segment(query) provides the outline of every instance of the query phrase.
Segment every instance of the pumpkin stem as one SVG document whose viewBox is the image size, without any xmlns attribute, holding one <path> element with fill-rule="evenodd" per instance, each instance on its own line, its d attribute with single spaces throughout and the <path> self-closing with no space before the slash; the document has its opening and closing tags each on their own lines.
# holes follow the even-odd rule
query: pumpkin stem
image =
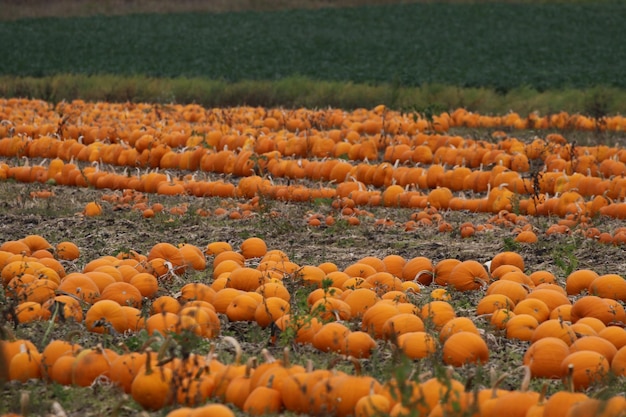
<svg viewBox="0 0 626 417">
<path fill-rule="evenodd" d="M 67 333 L 64 339 L 68 342 L 74 344 L 73 340 L 77 337 L 83 334 L 82 333 L 80 330 L 74 330 L 72 331 Z"/>
<path fill-rule="evenodd" d="M 546 382 L 545 381 L 542 385 L 541 391 L 540 392 L 540 396 L 537 402 L 539 404 L 543 404 L 545 401 L 548 387 L 548 383 Z"/>
<path fill-rule="evenodd" d="M 435 274 L 433 271 L 429 270 L 422 270 L 418 272 L 417 272 L 415 276 L 412 281 L 415 282 L 417 282 L 419 278 L 422 274 L 430 274 L 433 278 Z"/>
<path fill-rule="evenodd" d="M 480 278 L 476 277 L 475 277 L 473 281 L 478 284 L 480 285 L 480 287 L 484 289 L 484 288 L 488 287 L 488 282 Z"/>
<path fill-rule="evenodd" d="M 249 379 L 251 375 L 253 368 L 254 370 L 257 366 L 257 358 L 255 357 L 250 357 L 246 363 L 245 374 L 245 378 Z"/>
<path fill-rule="evenodd" d="M 124 354 L 128 354 L 131 353 L 131 352 L 127 345 L 122 342 L 120 342 L 116 345 L 123 351 Z"/>
<path fill-rule="evenodd" d="M 168 336 L 163 342 L 160 347 L 157 354 L 157 361 L 161 361 L 165 355 L 170 344 L 171 344 L 172 340 L 170 336 Z M 144 345 L 144 347 L 147 343 L 147 345 L 145 349 L 148 350 L 151 343 L 150 339 L 148 339 Z"/>
<path fill-rule="evenodd" d="M 216 347 L 215 343 L 212 343 L 211 342 L 209 351 L 205 357 L 207 363 L 210 363 L 216 356 L 215 351 Z"/>
<path fill-rule="evenodd" d="M 148 375 L 152 374 L 153 372 L 151 361 L 151 356 L 152 350 L 151 348 L 147 348 L 146 350 L 146 354 L 147 358 L 145 368 L 146 369 L 145 374 Z"/>
<path fill-rule="evenodd" d="M 355 369 L 355 375 L 357 376 L 361 376 L 362 372 L 362 368 L 361 363 L 358 359 L 348 354 L 347 359 L 351 361 Z"/>
<path fill-rule="evenodd" d="M 261 353 L 264 358 L 265 362 L 269 363 L 273 363 L 277 361 L 276 360 L 270 353 L 267 349 L 263 349 L 261 352 Z"/>
<path fill-rule="evenodd" d="M 289 353 L 290 351 L 288 346 L 286 346 L 283 350 L 283 367 L 287 368 L 291 366 L 290 363 L 290 355 Z"/>
<path fill-rule="evenodd" d="M 520 391 L 524 392 L 528 391 L 531 380 L 532 375 L 531 374 L 530 367 L 525 365 L 521 366 L 524 370 L 524 377 L 521 384 L 520 389 Z"/>
<path fill-rule="evenodd" d="M 237 366 L 241 364 L 242 350 L 241 346 L 237 340 L 234 337 L 230 336 L 226 336 L 222 338 L 224 341 L 229 343 L 234 347 L 235 351 L 235 355 L 234 364 L 237 365 Z"/>
<path fill-rule="evenodd" d="M 566 379 L 567 384 L 567 388 L 569 392 L 573 392 L 575 391 L 574 386 L 574 380 L 573 376 L 574 370 L 574 364 L 571 363 L 568 365 Z"/>
<path fill-rule="evenodd" d="M 59 417 L 67 417 L 67 414 L 63 408 L 57 401 L 53 402 L 51 406 L 51 410 L 54 416 Z"/>
<path fill-rule="evenodd" d="M 30 402 L 30 395 L 29 391 L 23 390 L 22 389 L 20 396 L 20 411 L 22 416 L 26 416 L 29 414 L 28 410 Z"/>
<path fill-rule="evenodd" d="M 497 392 L 498 388 L 503 381 L 509 376 L 509 373 L 503 373 L 500 377 L 496 377 L 495 369 L 494 371 L 493 369 L 492 380 L 492 384 L 491 388 L 492 390 L 492 394 L 491 398 L 496 398 L 497 396 Z"/>
<path fill-rule="evenodd" d="M 160 337 L 155 334 L 155 335 L 152 336 L 145 341 L 140 348 L 139 352 L 144 352 L 151 344 L 162 338 L 163 337 Z"/>
</svg>

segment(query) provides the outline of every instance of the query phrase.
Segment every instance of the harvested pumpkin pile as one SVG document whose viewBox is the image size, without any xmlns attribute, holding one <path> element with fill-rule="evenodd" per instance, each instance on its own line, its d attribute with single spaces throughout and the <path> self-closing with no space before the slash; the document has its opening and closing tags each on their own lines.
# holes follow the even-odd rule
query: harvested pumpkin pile
<svg viewBox="0 0 626 417">
<path fill-rule="evenodd" d="M 5 99 L 0 100 L 0 198 L 1 355 L 0 361 L 1 412 L 65 415 L 254 415 L 269 414 L 359 416 L 625 415 L 626 411 L 626 285 L 622 246 L 626 240 L 626 155 L 622 136 L 626 121 L 621 115 L 599 119 L 570 114 L 485 116 L 462 110 L 425 117 L 380 107 L 351 111 L 240 107 L 208 109 L 197 106 L 68 101 L 54 105 L 37 100 Z"/>
</svg>

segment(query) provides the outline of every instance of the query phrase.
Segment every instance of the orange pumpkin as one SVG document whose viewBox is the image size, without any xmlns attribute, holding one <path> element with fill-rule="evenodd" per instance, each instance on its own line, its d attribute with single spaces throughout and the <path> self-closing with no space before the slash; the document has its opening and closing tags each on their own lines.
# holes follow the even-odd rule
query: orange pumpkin
<svg viewBox="0 0 626 417">
<path fill-rule="evenodd" d="M 457 265 L 453 268 L 447 281 L 447 285 L 449 285 L 460 291 L 466 291 L 478 289 L 489 284 L 490 279 L 487 271 L 482 264 L 473 260 L 466 260 Z"/>
<path fill-rule="evenodd" d="M 485 341 L 478 335 L 472 332 L 459 332 L 453 334 L 447 338 L 443 345 L 443 359 L 444 363 L 457 367 L 463 366 L 468 363 L 486 363 L 489 358 L 489 349 Z"/>
</svg>

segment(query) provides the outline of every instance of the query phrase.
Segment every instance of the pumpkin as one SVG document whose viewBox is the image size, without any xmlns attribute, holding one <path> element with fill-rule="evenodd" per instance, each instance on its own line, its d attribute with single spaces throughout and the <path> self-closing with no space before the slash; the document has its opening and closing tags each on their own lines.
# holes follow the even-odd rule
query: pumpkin
<svg viewBox="0 0 626 417">
<path fill-rule="evenodd" d="M 451 259 L 444 259 L 436 263 L 434 269 L 434 280 L 436 284 L 441 285 L 446 285 L 448 281 L 450 274 L 454 267 L 461 263 L 461 261 L 457 259 L 449 258 Z"/>
<path fill-rule="evenodd" d="M 131 392 L 131 385 L 133 380 L 141 368 L 146 364 L 147 356 L 140 352 L 130 352 L 119 356 L 111 362 L 109 372 L 110 380 L 121 387 L 125 393 L 130 394 Z"/>
<path fill-rule="evenodd" d="M 173 377 L 173 371 L 169 368 L 162 366 L 156 366 L 151 356 L 149 349 L 146 353 L 146 359 L 145 364 L 137 373 L 131 384 L 131 395 L 135 401 L 141 405 L 144 409 L 154 411 L 158 410 L 169 404 L 173 401 L 172 383 Z"/>
<path fill-rule="evenodd" d="M 304 372 L 300 372 L 289 375 L 285 380 L 280 388 L 281 396 L 285 408 L 290 411 L 295 413 L 302 414 L 311 410 L 310 404 L 314 400 L 309 396 L 314 385 L 319 381 L 328 378 L 331 374 L 332 370 L 321 369 Z"/>
<path fill-rule="evenodd" d="M 151 314 L 155 314 L 164 312 L 168 312 L 176 314 L 181 308 L 180 302 L 171 296 L 165 295 L 159 297 L 152 302 L 151 309 Z"/>
<path fill-rule="evenodd" d="M 611 325 L 606 327 L 598 332 L 598 336 L 599 336 L 611 342 L 618 350 L 625 346 L 626 346 L 626 329 L 619 326 L 615 326 Z"/>
<path fill-rule="evenodd" d="M 598 336 L 592 335 L 580 337 L 570 345 L 570 352 L 574 352 L 586 350 L 589 350 L 597 352 L 603 355 L 609 363 L 612 363 L 613 358 L 617 352 L 617 348 L 610 342 Z"/>
<path fill-rule="evenodd" d="M 611 370 L 615 375 L 622 376 L 626 376 L 626 345 L 620 348 L 615 354 L 611 362 Z"/>
<path fill-rule="evenodd" d="M 548 283 L 555 284 L 556 280 L 555 276 L 551 272 L 543 270 L 539 270 L 530 274 L 530 277 L 534 284 L 537 286 L 544 283 Z"/>
<path fill-rule="evenodd" d="M 398 336 L 396 343 L 399 349 L 408 357 L 412 359 L 421 359 L 433 354 L 437 351 L 437 346 L 436 339 L 426 332 L 420 331 L 415 332 L 407 332 Z"/>
<path fill-rule="evenodd" d="M 99 299 L 100 295 L 99 290 L 93 280 L 83 273 L 71 273 L 65 276 L 58 288 L 58 290 L 75 296 L 88 303 L 92 303 Z"/>
<path fill-rule="evenodd" d="M 125 331 L 128 327 L 127 317 L 121 307 L 117 302 L 110 300 L 102 300 L 95 303 L 90 307 L 85 316 L 85 325 L 89 331 L 97 333 L 110 333 L 113 331 L 120 333 Z"/>
<path fill-rule="evenodd" d="M 48 344 L 41 353 L 41 373 L 44 378 L 49 379 L 49 375 L 54 364 L 61 356 L 72 356 L 80 350 L 81 346 L 64 340 L 56 339 L 48 343 Z"/>
<path fill-rule="evenodd" d="M 24 382 L 28 381 L 30 379 L 40 379 L 42 375 L 42 355 L 35 349 L 29 349 L 25 344 L 21 344 L 19 352 L 12 357 L 8 363 L 8 380 Z"/>
<path fill-rule="evenodd" d="M 338 321 L 343 320 L 349 320 L 351 317 L 351 309 L 349 305 L 343 301 L 339 299 L 331 297 L 326 297 L 318 300 L 311 306 L 311 314 L 318 316 L 324 321 L 335 319 Z"/>
<path fill-rule="evenodd" d="M 576 300 L 572 306 L 571 313 L 571 319 L 575 322 L 584 317 L 590 317 L 597 318 L 605 324 L 609 324 L 616 319 L 616 315 L 607 302 L 602 298 L 592 295 L 587 295 Z"/>
<path fill-rule="evenodd" d="M 227 251 L 232 251 L 233 249 L 231 245 L 227 242 L 221 241 L 215 241 L 217 242 L 212 242 L 208 244 L 207 245 L 204 252 L 207 256 L 214 256 L 222 252 Z"/>
<path fill-rule="evenodd" d="M 491 283 L 487 289 L 486 293 L 487 295 L 498 294 L 504 295 L 510 299 L 515 305 L 527 297 L 529 292 L 527 286 L 518 282 L 507 280 L 498 280 Z"/>
<path fill-rule="evenodd" d="M 451 286 L 457 290 L 464 291 L 475 290 L 487 285 L 490 280 L 488 273 L 482 264 L 473 260 L 462 261 L 462 262 L 454 267 L 450 273 L 446 284 Z"/>
<path fill-rule="evenodd" d="M 582 269 L 571 272 L 566 278 L 566 283 L 565 287 L 568 295 L 576 295 L 580 294 L 583 290 L 587 290 L 589 286 L 595 279 L 599 277 L 597 273 L 592 270 L 586 269 Z"/>
<path fill-rule="evenodd" d="M 563 377 L 563 372 L 561 368 L 561 363 L 570 353 L 568 344 L 558 338 L 548 336 L 534 342 L 531 345 L 525 352 L 523 360 L 524 365 L 528 366 L 533 377 L 548 378 L 554 379 Z"/>
<path fill-rule="evenodd" d="M 72 242 L 67 241 L 63 241 L 58 243 L 55 247 L 54 253 L 57 259 L 69 261 L 74 261 L 80 257 L 80 250 L 76 244 Z"/>
<path fill-rule="evenodd" d="M 600 353 L 594 351 L 584 350 L 571 353 L 562 360 L 561 365 L 561 372 L 565 379 L 571 379 L 565 383 L 570 382 L 575 390 L 582 390 L 587 388 L 592 384 L 602 382 L 610 370 L 610 366 L 608 360 Z"/>
<path fill-rule="evenodd" d="M 254 258 L 262 258 L 266 254 L 268 249 L 266 243 L 261 239 L 257 237 L 253 237 L 245 239 L 241 244 L 240 247 L 241 254 L 247 259 Z"/>
<path fill-rule="evenodd" d="M 433 408 L 439 403 L 449 403 L 460 402 L 464 391 L 464 387 L 462 383 L 448 375 L 439 378 L 430 378 L 420 383 L 413 391 L 413 395 L 402 402 L 411 404 L 411 408 L 417 411 L 418 415 L 429 415 Z"/>
<path fill-rule="evenodd" d="M 386 321 L 393 316 L 399 313 L 398 309 L 392 302 L 380 301 L 368 308 L 362 316 L 361 326 L 361 330 L 368 332 L 375 338 L 378 339 L 382 338 L 383 334 L 383 327 Z"/>
<path fill-rule="evenodd" d="M 507 323 L 511 318 L 515 317 L 515 313 L 510 310 L 506 309 L 496 309 L 491 315 L 490 319 L 490 323 L 497 329 L 501 330 L 505 328 Z"/>
<path fill-rule="evenodd" d="M 246 293 L 238 295 L 231 301 L 226 310 L 226 314 L 230 321 L 254 321 L 254 317 L 256 309 L 260 302 L 258 300 Z"/>
<path fill-rule="evenodd" d="M 105 349 L 99 346 L 91 349 L 86 349 L 78 353 L 72 364 L 71 371 L 71 378 L 72 384 L 84 387 L 90 386 L 98 377 L 109 377 L 111 362 L 116 359 L 118 355 L 110 349 Z"/>
<path fill-rule="evenodd" d="M 172 332 L 176 332 L 179 327 L 179 317 L 177 314 L 165 311 L 153 314 L 145 321 L 145 326 L 147 331 L 149 335 L 153 335 L 155 332 L 159 332 L 162 335 Z"/>
<path fill-rule="evenodd" d="M 243 406 L 243 411 L 251 415 L 256 416 L 279 413 L 282 408 L 282 401 L 280 391 L 267 387 L 261 386 L 254 389 L 246 399 Z"/>
<path fill-rule="evenodd" d="M 572 404 L 565 417 L 587 416 L 602 417 L 618 417 L 623 416 L 623 410 L 626 409 L 626 400 L 623 396 L 614 396 L 606 400 L 602 400 L 591 398 Z"/>
<path fill-rule="evenodd" d="M 568 323 L 555 319 L 549 319 L 539 324 L 533 333 L 531 338 L 531 342 L 535 342 L 540 339 L 546 337 L 557 337 L 564 341 L 569 347 L 577 338 L 576 334 Z"/>
<path fill-rule="evenodd" d="M 101 300 L 111 300 L 116 302 L 122 306 L 131 306 L 137 308 L 141 307 L 143 298 L 141 292 L 136 287 L 129 283 L 121 281 L 122 282 L 115 282 L 107 285 L 100 295 Z"/>
<path fill-rule="evenodd" d="M 531 316 L 535 318 L 537 322 L 542 322 L 548 319 L 550 314 L 549 307 L 542 300 L 534 298 L 526 298 L 515 305 L 513 312 L 517 315 L 522 314 L 526 314 Z"/>
<path fill-rule="evenodd" d="M 97 202 L 93 201 L 88 203 L 87 203 L 84 208 L 82 214 L 86 215 L 84 216 L 92 217 L 101 215 L 103 211 L 102 206 Z"/>
<path fill-rule="evenodd" d="M 436 301 L 431 301 L 424 305 L 420 310 L 420 316 L 427 327 L 432 326 L 439 331 L 447 322 L 456 317 L 456 313 L 453 307 L 448 302 L 434 300 Z"/>
<path fill-rule="evenodd" d="M 450 320 L 444 324 L 441 328 L 439 332 L 439 339 L 442 344 L 453 334 L 466 331 L 474 333 L 478 335 L 479 334 L 479 330 L 471 319 L 467 317 L 455 317 Z"/>
<path fill-rule="evenodd" d="M 561 288 L 548 283 L 548 286 L 542 286 L 546 284 L 541 284 L 533 289 L 527 296 L 526 298 L 535 299 L 539 299 L 543 301 L 548 307 L 551 313 L 556 309 L 562 306 L 567 309 L 571 303 L 567 295 L 560 291 L 552 288 L 552 287 L 556 287 Z M 563 318 L 567 321 L 569 319 Z"/>
<path fill-rule="evenodd" d="M 245 291 L 254 291 L 264 283 L 265 279 L 262 272 L 256 269 L 245 267 L 233 269 L 230 275 L 227 286 Z"/>
<path fill-rule="evenodd" d="M 329 322 L 331 323 L 324 324 L 316 333 L 313 338 L 313 346 L 317 349 L 323 351 L 344 352 L 346 347 L 346 339 L 351 331 L 343 324 L 338 322 Z"/>
<path fill-rule="evenodd" d="M 425 257 L 416 257 L 409 260 L 403 265 L 401 278 L 406 281 L 416 281 L 423 285 L 429 285 L 433 280 L 434 272 L 434 268 L 431 260 Z"/>
<path fill-rule="evenodd" d="M 257 307 L 255 311 L 255 320 L 263 329 L 279 318 L 285 314 L 289 313 L 290 305 L 288 301 L 278 297 L 270 297 L 264 299 Z"/>
<path fill-rule="evenodd" d="M 489 350 L 485 341 L 478 335 L 472 332 L 459 332 L 453 334 L 447 338 L 443 345 L 443 359 L 444 363 L 457 367 L 463 366 L 468 363 L 484 363 L 488 361 L 489 357 Z"/>
<path fill-rule="evenodd" d="M 356 402 L 354 412 L 355 417 L 372 417 L 378 415 L 387 415 L 391 408 L 391 402 L 387 397 L 381 394 L 375 394 L 373 393 L 362 397 Z"/>
<path fill-rule="evenodd" d="M 146 272 L 140 272 L 135 274 L 130 278 L 129 283 L 136 288 L 140 292 L 141 296 L 150 299 L 154 297 L 157 293 L 159 289 L 159 284 L 157 278 L 153 275 Z"/>
<path fill-rule="evenodd" d="M 508 319 L 505 325 L 507 339 L 516 339 L 526 341 L 530 341 L 535 330 L 539 324 L 538 320 L 533 316 L 528 314 L 520 313 Z"/>
<path fill-rule="evenodd" d="M 187 263 L 179 248 L 169 243 L 163 242 L 153 245 L 147 256 L 147 260 L 149 263 L 158 259 L 163 260 L 169 263 L 173 272 L 179 275 L 185 271 Z"/>
<path fill-rule="evenodd" d="M 621 276 L 617 274 L 605 274 L 594 279 L 590 284 L 588 288 L 590 294 L 596 295 L 603 298 L 610 298 L 615 300 L 626 301 L 626 280 Z"/>
<path fill-rule="evenodd" d="M 514 308 L 515 304 L 507 295 L 503 294 L 491 294 L 483 297 L 478 303 L 476 307 L 476 315 L 483 315 L 490 314 L 499 309 L 510 309 Z"/>
<path fill-rule="evenodd" d="M 587 395 L 580 393 L 564 391 L 559 391 L 550 396 L 545 402 L 543 410 L 543 415 L 549 416 L 562 417 L 566 416 L 570 408 L 576 404 L 584 401 L 588 399 Z"/>
<path fill-rule="evenodd" d="M 424 324 L 421 318 L 416 315 L 409 313 L 400 313 L 402 314 L 397 314 L 387 319 L 382 328 L 383 334 L 383 338 L 387 340 L 394 340 L 401 335 L 408 332 L 416 332 L 425 330 Z"/>
<path fill-rule="evenodd" d="M 358 359 L 365 358 L 369 358 L 371 354 L 375 349 L 377 345 L 375 340 L 368 333 L 361 331 L 352 331 L 346 336 L 344 354 Z"/>
<path fill-rule="evenodd" d="M 352 317 L 361 317 L 367 310 L 378 302 L 380 298 L 375 292 L 369 289 L 365 288 L 357 288 L 348 293 L 343 299 L 350 307 Z"/>
<path fill-rule="evenodd" d="M 518 267 L 523 272 L 525 268 L 525 264 L 523 259 L 521 255 L 515 252 L 509 251 L 505 251 L 497 254 L 493 257 L 489 266 L 490 272 L 492 272 L 502 265 L 512 265 Z"/>
<path fill-rule="evenodd" d="M 76 359 L 74 355 L 65 355 L 58 358 L 47 372 L 50 380 L 57 383 L 61 385 L 72 385 L 72 368 Z"/>
<path fill-rule="evenodd" d="M 200 248 L 194 245 L 186 243 L 178 244 L 178 248 L 186 263 L 188 267 L 190 267 L 197 271 L 203 271 L 206 267 L 206 259 L 205 255 Z"/>
</svg>

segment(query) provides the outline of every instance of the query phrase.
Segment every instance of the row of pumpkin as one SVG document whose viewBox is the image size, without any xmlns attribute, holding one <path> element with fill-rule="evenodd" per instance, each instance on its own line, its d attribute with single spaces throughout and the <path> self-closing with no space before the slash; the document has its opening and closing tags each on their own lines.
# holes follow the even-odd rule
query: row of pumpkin
<svg viewBox="0 0 626 417">
<path fill-rule="evenodd" d="M 529 214 L 556 214 L 581 213 L 594 215 L 604 208 L 602 213 L 615 217 L 623 216 L 624 183 L 626 152 L 619 147 L 574 145 L 555 132 L 527 143 L 500 132 L 493 133 L 494 142 L 424 132 L 430 125 L 415 127 L 411 117 L 379 107 L 369 111 L 363 109 L 350 113 L 337 110 L 292 112 L 307 121 L 341 118 L 340 128 L 312 131 L 308 128 L 295 133 L 283 129 L 286 111 L 280 109 L 242 108 L 204 110 L 209 116 L 202 122 L 186 122 L 183 115 L 190 110 L 174 105 L 166 111 L 149 105 L 98 103 L 63 103 L 55 109 L 38 101 L 5 100 L 3 110 L 5 136 L 0 131 L 0 156 L 9 157 L 50 158 L 50 166 L 1 166 L 0 177 L 27 182 L 44 182 L 52 180 L 57 184 L 178 194 L 254 197 L 258 194 L 296 201 L 337 196 L 351 198 L 359 205 L 373 205 L 422 207 L 428 203 L 444 208 L 497 212 L 511 207 L 519 201 L 520 210 Z M 222 181 L 198 181 L 195 175 L 175 176 L 157 172 L 133 175 L 116 173 L 96 167 L 81 168 L 71 160 L 109 164 L 135 168 L 196 170 L 240 176 L 246 187 Z M 457 122 L 469 114 L 461 109 L 438 118 Z M 290 186 L 271 183 L 265 176 L 299 181 Z M 463 191 L 482 194 L 479 198 L 464 198 L 452 194 Z M 300 182 L 306 180 L 336 185 L 308 187 Z M 543 169 L 529 175 L 531 163 L 541 162 Z M 439 189 L 435 197 L 421 191 Z M 399 128 L 392 132 L 386 130 L 395 123 Z M 95 128 L 98 134 L 84 136 Z M 355 161 L 341 160 L 344 155 Z"/>
<path fill-rule="evenodd" d="M 204 180 L 189 176 L 177 178 L 167 173 L 155 171 L 139 175 L 111 171 L 95 166 L 81 168 L 74 164 L 55 159 L 48 168 L 42 165 L 18 165 L 0 164 L 0 179 L 12 179 L 22 182 L 37 182 L 44 183 L 52 179 L 58 184 L 71 186 L 94 187 L 102 189 L 129 190 L 167 195 L 190 195 L 198 197 L 237 197 L 251 199 L 260 196 L 284 201 L 307 202 L 315 200 L 340 198 L 346 200 L 342 205 L 424 208 L 430 206 L 440 209 L 463 210 L 474 212 L 498 213 L 502 210 L 511 211 L 515 208 L 527 215 L 554 215 L 562 217 L 569 215 L 592 217 L 599 214 L 620 219 L 626 217 L 626 203 L 622 202 L 626 179 L 622 176 L 605 181 L 607 188 L 596 188 L 602 193 L 585 196 L 578 191 L 575 182 L 561 186 L 562 192 L 551 197 L 547 194 L 524 196 L 525 186 L 509 188 L 514 182 L 513 177 L 492 189 L 488 180 L 495 172 L 475 171 L 471 174 L 485 174 L 487 195 L 470 198 L 456 194 L 449 187 L 438 187 L 426 193 L 410 187 L 393 184 L 386 186 L 383 191 L 369 188 L 358 179 L 342 182 L 335 187 L 310 187 L 304 184 L 278 184 L 267 178 L 255 175 L 240 178 L 236 183 L 223 180 Z M 348 170 L 344 176 L 352 178 Z M 346 169 L 353 169 L 348 163 Z M 389 166 L 390 175 L 393 168 Z"/>
<path fill-rule="evenodd" d="M 3 258 L 1 274 L 6 293 L 17 302 L 16 316 L 24 321 L 39 319 L 59 320 L 61 316 L 84 323 L 89 331 L 118 334 L 145 329 L 154 336 L 188 331 L 205 338 L 217 338 L 223 321 L 246 321 L 293 332 L 294 341 L 355 358 L 367 358 L 383 339 L 413 360 L 441 354 L 443 362 L 454 367 L 489 362 L 489 348 L 476 322 L 487 317 L 492 330 L 505 332 L 506 337 L 531 342 L 523 360 L 532 377 L 565 379 L 573 390 L 584 390 L 612 374 L 619 378 L 626 376 L 626 313 L 622 304 L 626 298 L 626 281 L 617 274 L 599 275 L 591 270 L 578 270 L 566 277 L 564 289 L 548 271 L 538 271 L 526 276 L 523 258 L 511 251 L 496 255 L 487 267 L 475 261 L 443 260 L 434 264 L 426 257 L 407 259 L 392 254 L 382 259 L 368 256 L 340 270 L 332 261 L 315 266 L 293 264 L 281 250 L 269 250 L 263 240 L 249 237 L 236 252 L 227 242 L 212 242 L 202 249 L 193 245 L 156 244 L 145 257 L 133 252 L 91 260 L 79 271 L 67 273 L 61 261 L 76 260 L 81 252 L 68 241 L 53 246 L 38 234 L 3 243 L 0 249 Z M 66 350 L 54 360 L 40 357 L 32 342 L 3 342 L 2 346 L 9 379 L 24 380 L 45 377 L 64 384 L 88 385 L 102 375 L 108 376 L 119 353 L 101 348 L 82 349 L 64 344 Z M 323 402 L 304 406 L 323 414 L 353 415 L 358 398 L 366 397 L 373 382 L 380 390 L 389 383 L 368 380 L 367 389 L 349 400 L 333 389 L 323 393 L 323 385 L 304 394 Z M 150 374 L 161 389 L 171 391 L 174 386 L 188 394 L 192 381 L 172 383 L 180 365 L 184 369 L 191 364 L 174 359 L 169 367 L 155 362 L 153 368 L 139 365 L 131 371 L 126 357 L 127 389 L 130 393 L 137 373 Z M 262 398 L 275 400 L 259 408 L 237 404 L 253 415 L 288 407 L 279 387 L 292 379 L 275 376 L 265 382 Z M 452 304 L 455 292 L 486 291 L 471 317 L 458 317 Z M 204 271 L 212 258 L 212 282 L 183 284 L 177 295 L 162 292 L 189 270 Z M 288 287 L 309 285 L 308 311 L 291 311 L 291 296 Z M 138 391 L 132 394 L 146 409 L 156 409 L 175 399 L 172 395 L 143 395 Z M 396 407 L 398 415 L 416 398 L 399 400 L 388 392 L 385 413 Z M 79 365 L 81 358 L 96 354 L 104 367 L 89 373 Z M 194 367 L 192 380 L 199 390 L 202 381 L 212 375 L 212 384 L 222 383 L 215 369 L 205 375 Z M 141 313 L 141 303 L 151 299 L 148 318 Z M 246 378 L 246 366 L 237 360 L 233 366 Z M 203 401 L 216 394 L 214 386 L 207 395 L 193 396 Z M 261 371 L 249 365 L 247 379 Z M 135 356 L 151 361 L 149 351 Z M 532 396 L 537 404 L 540 394 L 534 392 Z M 438 406 L 430 403 L 427 414 Z M 413 389 L 421 395 L 424 387 Z"/>
</svg>

